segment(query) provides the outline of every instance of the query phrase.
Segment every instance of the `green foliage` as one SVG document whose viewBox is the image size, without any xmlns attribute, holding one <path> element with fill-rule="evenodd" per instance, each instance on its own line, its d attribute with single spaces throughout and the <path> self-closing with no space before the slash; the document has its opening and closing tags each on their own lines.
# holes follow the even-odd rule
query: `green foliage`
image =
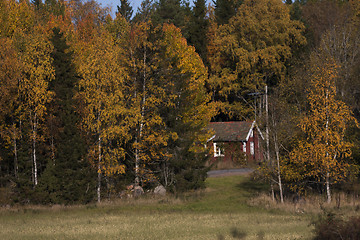
<svg viewBox="0 0 360 240">
<path fill-rule="evenodd" d="M 133 21 L 136 22 L 146 22 L 150 20 L 151 19 L 155 9 L 155 3 L 152 1 L 154 0 L 143 0 L 134 17 Z"/>
<path fill-rule="evenodd" d="M 132 8 L 128 0 L 120 0 L 120 6 L 117 6 L 117 14 L 121 14 L 128 22 L 131 20 L 133 12 Z"/>
<path fill-rule="evenodd" d="M 188 36 L 186 27 L 189 20 L 190 14 L 191 12 L 187 2 L 183 2 L 180 0 L 159 0 L 156 4 L 154 13 L 152 16 L 152 22 L 156 25 L 161 25 L 165 23 L 169 24 L 173 24 L 177 27 L 183 30 L 183 34 L 186 38 Z"/>
<path fill-rule="evenodd" d="M 276 146 L 279 160 L 283 165 L 278 173 L 289 170 L 293 183 L 306 184 L 325 174 L 313 161 L 310 170 L 303 164 L 295 168 L 295 160 L 288 155 L 300 143 L 307 158 L 320 159 L 310 154 L 317 153 L 326 161 L 329 157 L 311 146 L 317 144 L 311 131 L 321 137 L 322 131 L 298 115 L 315 116 L 315 112 L 303 113 L 314 107 L 321 109 L 322 100 L 315 97 L 307 103 L 306 94 L 312 95 L 317 87 L 309 88 L 310 77 L 315 69 L 307 56 L 310 52 L 334 61 L 338 71 L 334 81 L 337 91 L 332 109 L 340 110 L 332 118 L 340 133 L 320 147 L 336 153 L 336 159 L 353 164 L 350 169 L 359 169 L 359 153 L 356 127 L 345 134 L 344 121 L 349 118 L 340 111 L 348 108 L 336 101 L 340 99 L 358 116 L 360 107 L 358 100 L 359 86 L 359 1 L 302 1 L 260 0 L 217 0 L 214 7 L 206 8 L 204 0 L 196 0 L 192 9 L 187 0 L 144 0 L 133 19 L 129 0 L 121 0 L 116 18 L 112 19 L 108 10 L 93 0 L 84 2 L 77 0 L 66 2 L 62 0 L 28 1 L 0 0 L 0 136 L 1 186 L 7 187 L 14 201 L 23 203 L 36 202 L 69 204 L 94 200 L 96 171 L 98 175 L 98 196 L 112 195 L 134 181 L 146 188 L 161 183 L 176 193 L 204 187 L 206 175 L 206 151 L 203 146 L 209 136 L 203 129 L 211 119 L 240 120 L 253 118 L 254 99 L 248 93 L 260 92 L 266 83 L 270 88 L 270 116 L 270 146 Z M 355 181 L 355 171 L 350 175 L 337 171 L 330 177 L 334 180 Z M 327 61 L 319 61 L 319 69 L 327 68 Z M 298 119 L 305 133 L 299 133 L 296 127 Z M 322 121 L 323 112 L 317 109 L 318 123 Z M 332 161 L 329 167 L 346 169 Z M 304 32 L 310 42 L 304 50 L 305 41 Z M 329 148 L 340 139 L 342 144 Z M 240 158 L 241 150 L 232 157 Z"/>
<path fill-rule="evenodd" d="M 201 57 L 204 63 L 206 59 L 206 52 L 207 40 L 206 36 L 208 29 L 208 20 L 206 16 L 207 13 L 206 2 L 205 0 L 198 0 L 194 2 L 194 6 L 192 10 L 192 14 L 190 18 L 189 27 L 188 25 L 189 33 L 188 40 L 189 44 L 194 46 L 196 50 L 196 51 Z"/>
<path fill-rule="evenodd" d="M 74 98 L 76 85 L 78 80 L 75 70 L 75 66 L 73 62 L 73 54 L 69 49 L 63 35 L 58 28 L 53 28 L 53 35 L 51 39 L 54 49 L 52 53 L 53 63 L 55 70 L 55 78 L 52 82 L 50 87 L 55 93 L 55 98 L 49 106 L 49 111 L 51 116 L 48 120 L 48 138 L 51 145 L 51 149 L 52 155 L 48 162 L 47 167 L 42 176 L 40 190 L 49 195 L 42 200 L 47 203 L 58 203 L 62 204 L 77 203 L 86 203 L 93 200 L 95 186 L 94 183 L 94 171 L 91 167 L 89 162 L 85 160 L 86 150 L 85 142 L 78 127 L 80 123 L 80 117 L 76 110 L 76 102 Z"/>
<path fill-rule="evenodd" d="M 237 6 L 243 1 L 233 0 L 216 0 L 215 2 L 214 0 L 215 8 L 215 17 L 217 24 L 221 25 L 226 24 L 229 22 L 230 18 L 234 16 L 236 14 L 237 8 Z"/>
</svg>

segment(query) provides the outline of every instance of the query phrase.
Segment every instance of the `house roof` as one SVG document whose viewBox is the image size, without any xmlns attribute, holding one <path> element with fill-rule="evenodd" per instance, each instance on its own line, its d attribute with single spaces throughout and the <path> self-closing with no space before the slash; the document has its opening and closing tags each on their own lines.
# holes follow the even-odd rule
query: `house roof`
<svg viewBox="0 0 360 240">
<path fill-rule="evenodd" d="M 215 134 L 209 141 L 214 140 L 212 141 L 234 142 L 239 141 L 243 142 L 244 141 L 248 141 L 251 131 L 254 126 L 255 122 L 242 121 L 239 121 L 235 122 L 212 122 L 208 125 L 208 129 L 214 130 Z"/>
</svg>

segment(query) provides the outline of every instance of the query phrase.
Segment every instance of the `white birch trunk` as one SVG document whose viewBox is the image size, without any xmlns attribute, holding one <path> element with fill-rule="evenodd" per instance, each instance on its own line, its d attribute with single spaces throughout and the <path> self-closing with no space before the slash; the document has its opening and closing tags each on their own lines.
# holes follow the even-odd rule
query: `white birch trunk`
<svg viewBox="0 0 360 240">
<path fill-rule="evenodd" d="M 101 118 L 100 120 L 101 112 L 101 101 L 99 101 L 98 111 L 97 118 L 98 130 L 98 159 L 97 174 L 98 172 L 97 179 L 97 202 L 100 203 L 101 201 L 101 170 L 102 158 L 101 137 Z"/>
<path fill-rule="evenodd" d="M 276 153 L 277 165 L 277 169 L 278 181 L 280 196 L 281 203 L 284 203 L 283 195 L 282 182 L 281 175 L 280 164 L 279 149 L 277 139 L 274 135 L 275 152 Z"/>
<path fill-rule="evenodd" d="M 143 61 L 143 90 L 142 88 L 143 93 L 141 109 L 141 116 L 139 128 L 139 139 L 136 139 L 136 143 L 137 147 L 135 151 L 135 186 L 139 186 L 140 181 L 139 176 L 139 170 L 140 160 L 139 153 L 140 153 L 138 145 L 138 141 L 141 141 L 142 139 L 143 130 L 144 120 L 145 111 L 146 95 L 146 56 L 147 58 L 146 50 L 144 50 Z"/>
<path fill-rule="evenodd" d="M 328 98 L 329 92 L 330 91 L 326 90 L 326 148 L 327 146 L 326 153 L 326 159 L 330 158 L 329 157 L 328 146 L 329 145 L 328 138 L 329 121 L 328 110 Z M 329 203 L 331 202 L 331 198 L 330 181 L 330 176 L 329 169 L 327 169 L 326 176 L 326 187 L 327 199 L 327 203 Z M 326 167 L 328 168 L 327 165 Z"/>
<path fill-rule="evenodd" d="M 326 185 L 327 199 L 327 203 L 331 203 L 331 199 L 332 201 L 331 197 L 330 182 L 329 172 L 327 172 L 326 177 Z"/>
<path fill-rule="evenodd" d="M 140 161 L 139 156 L 139 151 L 138 146 L 139 140 L 137 135 L 135 138 L 135 175 L 134 183 L 136 187 L 137 186 L 139 185 L 139 165 Z M 134 98 L 136 101 L 137 97 L 137 91 L 136 87 L 137 83 L 137 79 L 135 75 L 133 83 L 134 85 Z M 136 71 L 136 66 L 134 58 L 132 49 L 130 49 L 130 53 L 133 65 L 133 69 L 135 73 Z"/>
<path fill-rule="evenodd" d="M 266 120 L 266 159 L 268 163 L 269 166 L 272 166 L 272 162 L 270 158 L 270 151 L 269 134 L 269 121 L 268 104 L 268 89 L 266 84 L 265 89 L 265 102 Z M 270 186 L 271 184 L 271 191 L 272 201 L 275 201 L 275 196 L 274 189 L 272 181 L 271 180 Z"/>
<path fill-rule="evenodd" d="M 38 172 L 37 165 L 36 148 L 36 142 L 37 124 L 37 117 L 35 112 L 33 120 L 33 138 L 32 136 L 33 144 L 33 158 L 34 176 L 34 186 L 37 186 L 38 184 Z"/>
<path fill-rule="evenodd" d="M 98 179 L 97 188 L 97 202 L 100 203 L 101 201 L 101 162 L 102 158 L 101 151 L 101 138 L 99 133 L 98 140 L 98 177 L 97 181 Z"/>
</svg>

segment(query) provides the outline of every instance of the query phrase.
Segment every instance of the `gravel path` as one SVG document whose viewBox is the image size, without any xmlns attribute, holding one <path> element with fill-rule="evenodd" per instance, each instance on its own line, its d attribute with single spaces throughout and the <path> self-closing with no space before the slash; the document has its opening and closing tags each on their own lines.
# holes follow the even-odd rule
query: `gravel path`
<svg viewBox="0 0 360 240">
<path fill-rule="evenodd" d="M 246 175 L 252 173 L 254 170 L 250 168 L 242 168 L 240 169 L 233 169 L 217 170 L 213 170 L 208 172 L 208 177 L 221 177 L 225 176 L 242 175 Z"/>
</svg>

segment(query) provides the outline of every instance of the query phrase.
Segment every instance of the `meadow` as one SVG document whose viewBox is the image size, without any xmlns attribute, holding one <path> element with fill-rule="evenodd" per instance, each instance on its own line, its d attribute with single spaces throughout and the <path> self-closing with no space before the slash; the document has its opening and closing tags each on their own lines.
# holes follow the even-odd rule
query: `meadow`
<svg viewBox="0 0 360 240">
<path fill-rule="evenodd" d="M 299 213 L 277 209 L 267 209 L 257 206 L 248 205 L 250 199 L 257 193 L 262 191 L 264 186 L 253 182 L 244 176 L 230 176 L 207 179 L 207 186 L 205 190 L 175 197 L 176 196 L 157 197 L 149 196 L 137 199 L 120 200 L 83 206 L 60 206 L 46 207 L 42 206 L 20 207 L 0 210 L 0 233 L 1 239 L 149 239 L 262 239 L 310 239 L 313 233 L 310 214 Z"/>
</svg>

